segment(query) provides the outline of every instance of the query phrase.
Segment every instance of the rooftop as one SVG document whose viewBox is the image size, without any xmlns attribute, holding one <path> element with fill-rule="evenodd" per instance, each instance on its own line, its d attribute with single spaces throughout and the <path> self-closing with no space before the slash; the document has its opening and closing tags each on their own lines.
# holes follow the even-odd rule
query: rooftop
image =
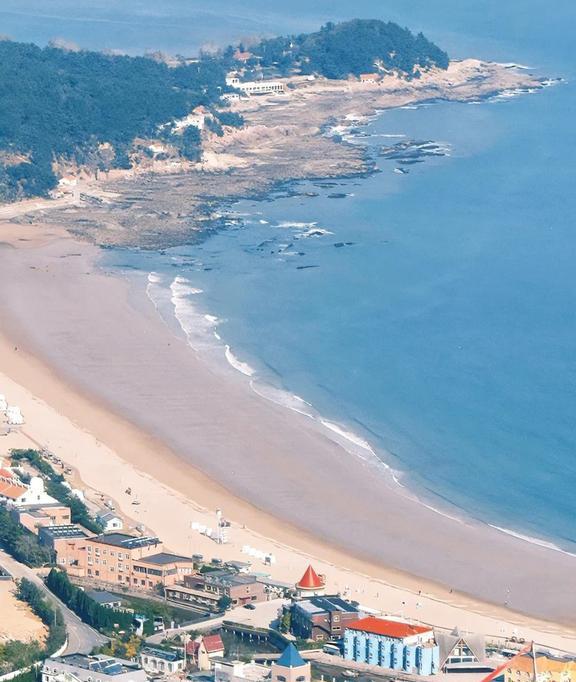
<svg viewBox="0 0 576 682">
<path fill-rule="evenodd" d="M 125 548 L 126 549 L 135 549 L 140 547 L 144 547 L 161 544 L 160 540 L 156 537 L 147 536 L 145 537 L 138 537 L 123 533 L 107 533 L 91 538 L 92 541 L 101 544 Z"/>
<path fill-rule="evenodd" d="M 395 639 L 403 639 L 420 634 L 428 633 L 432 631 L 431 627 L 413 625 L 405 622 L 392 621 L 379 618 L 373 616 L 369 616 L 347 625 L 347 629 L 371 633 L 388 637 Z"/>
<path fill-rule="evenodd" d="M 153 564 L 159 565 L 163 565 L 178 562 L 183 562 L 194 563 L 192 558 L 182 556 L 164 552 L 144 557 L 137 561 Z"/>
<path fill-rule="evenodd" d="M 300 609 L 311 615 L 314 615 L 322 613 L 338 611 L 350 613 L 359 613 L 358 607 L 357 607 L 337 596 L 318 596 L 311 597 L 295 603 L 295 607 Z"/>
<path fill-rule="evenodd" d="M 88 536 L 86 532 L 79 526 L 74 524 L 65 524 L 67 525 L 51 526 L 46 526 L 40 529 L 40 533 L 45 536 L 48 536 L 54 539 L 63 538 L 87 538 Z"/>
<path fill-rule="evenodd" d="M 221 637 L 219 634 L 213 634 L 204 636 L 202 641 L 208 653 L 213 653 L 217 651 L 223 651 L 225 647 Z"/>
<path fill-rule="evenodd" d="M 182 660 L 183 656 L 179 651 L 163 649 L 151 647 L 145 647 L 141 650 L 141 654 L 149 656 L 171 662 Z"/>
<path fill-rule="evenodd" d="M 538 677 L 547 673 L 556 673 L 565 674 L 568 680 L 571 675 L 573 680 L 576 670 L 576 659 L 572 658 L 563 658 L 537 653 L 536 656 L 536 668 L 538 673 Z M 532 674 L 534 670 L 534 662 L 531 654 L 519 657 L 509 663 L 508 667 L 515 671 L 519 671 Z"/>
<path fill-rule="evenodd" d="M 74 654 L 49 660 L 55 662 L 61 663 L 79 668 L 96 672 L 100 674 L 111 676 L 127 673 L 139 669 L 136 664 L 120 659 L 102 655 L 91 656 L 80 654 Z"/>
<path fill-rule="evenodd" d="M 105 510 L 101 510 L 101 511 L 97 513 L 97 518 L 103 521 L 106 521 L 114 519 L 121 519 L 118 515 L 111 511 Z"/>
<path fill-rule="evenodd" d="M 276 662 L 276 665 L 283 667 L 292 668 L 301 667 L 306 665 L 306 663 L 302 658 L 295 646 L 290 642 Z"/>
<path fill-rule="evenodd" d="M 69 509 L 68 505 L 58 502 L 54 502 L 50 503 L 40 503 L 20 505 L 18 508 L 18 511 L 41 511 L 47 509 Z"/>
<path fill-rule="evenodd" d="M 299 589 L 318 589 L 324 587 L 324 581 L 320 578 L 311 565 L 309 565 L 304 574 L 300 580 L 296 585 Z"/>
<path fill-rule="evenodd" d="M 27 492 L 28 488 L 24 487 L 24 486 L 2 480 L 0 480 L 0 496 L 15 500 Z"/>
<path fill-rule="evenodd" d="M 222 569 L 224 570 L 212 571 L 194 577 L 201 579 L 208 584 L 229 586 L 236 585 L 246 585 L 258 582 L 255 576 L 250 574 L 240 574 L 233 571 Z"/>
<path fill-rule="evenodd" d="M 107 591 L 101 590 L 90 590 L 86 592 L 86 596 L 90 598 L 100 604 L 106 604 L 121 601 L 121 597 L 113 594 Z"/>
</svg>

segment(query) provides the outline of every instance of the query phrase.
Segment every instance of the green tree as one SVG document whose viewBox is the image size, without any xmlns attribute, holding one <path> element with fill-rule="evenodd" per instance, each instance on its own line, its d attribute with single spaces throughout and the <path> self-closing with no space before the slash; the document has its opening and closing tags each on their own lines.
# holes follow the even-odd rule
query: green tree
<svg viewBox="0 0 576 682">
<path fill-rule="evenodd" d="M 219 599 L 217 603 L 218 610 L 223 612 L 227 610 L 231 607 L 232 603 L 232 599 L 226 595 L 222 595 Z"/>
</svg>

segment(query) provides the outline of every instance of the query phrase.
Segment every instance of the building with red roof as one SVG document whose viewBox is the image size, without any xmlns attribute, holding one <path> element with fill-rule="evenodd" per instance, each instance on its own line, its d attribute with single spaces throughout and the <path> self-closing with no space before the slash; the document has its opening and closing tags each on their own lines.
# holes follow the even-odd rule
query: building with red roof
<svg viewBox="0 0 576 682">
<path fill-rule="evenodd" d="M 369 616 L 348 624 L 344 633 L 344 658 L 347 660 L 365 663 L 393 670 L 403 671 L 411 674 L 430 675 L 439 672 L 439 648 L 434 639 L 434 632 L 430 627 Z"/>
<path fill-rule="evenodd" d="M 296 590 L 299 596 L 311 596 L 324 594 L 325 588 L 325 576 L 317 574 L 313 567 L 309 565 L 302 577 L 296 584 Z"/>
<path fill-rule="evenodd" d="M 213 658 L 223 658 L 225 650 L 224 644 L 220 634 L 214 634 L 212 635 L 206 635 L 198 637 L 193 641 L 186 643 L 186 652 L 191 662 L 195 664 L 199 670 L 211 670 Z"/>
<path fill-rule="evenodd" d="M 346 626 L 352 630 L 379 635 L 392 639 L 399 640 L 406 644 L 413 643 L 421 643 L 432 640 L 435 636 L 431 627 L 414 625 L 406 622 L 389 620 L 370 616 L 361 619 Z"/>
</svg>

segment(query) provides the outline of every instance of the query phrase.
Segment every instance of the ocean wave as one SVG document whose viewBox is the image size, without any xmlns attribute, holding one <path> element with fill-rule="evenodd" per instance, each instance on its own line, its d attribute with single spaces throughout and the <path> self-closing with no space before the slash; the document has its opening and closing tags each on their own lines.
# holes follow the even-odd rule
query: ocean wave
<svg viewBox="0 0 576 682">
<path fill-rule="evenodd" d="M 225 356 L 230 365 L 235 369 L 245 375 L 249 377 L 254 377 L 255 371 L 249 364 L 242 361 L 237 358 L 232 352 L 230 346 L 226 343 L 225 350 Z"/>
<path fill-rule="evenodd" d="M 318 237 L 323 236 L 331 235 L 334 233 L 326 229 L 314 227 L 307 230 L 297 235 L 297 239 Z"/>
<path fill-rule="evenodd" d="M 534 70 L 534 67 L 532 67 L 512 62 L 508 62 L 510 63 L 503 63 L 499 65 L 503 67 L 510 69 L 514 68 L 524 70 Z"/>
<path fill-rule="evenodd" d="M 324 419 L 320 419 L 321 424 L 344 440 L 358 448 L 367 452 L 383 464 L 386 469 L 391 468 L 387 464 L 378 458 L 371 445 L 365 440 L 353 432 L 347 430 L 337 423 Z"/>
<path fill-rule="evenodd" d="M 315 414 L 312 405 L 297 395 L 283 389 L 274 387 L 272 384 L 253 381 L 251 387 L 256 394 L 263 398 L 281 406 L 309 417 L 314 418 Z"/>
<path fill-rule="evenodd" d="M 546 549 L 551 550 L 576 558 L 576 554 L 563 549 L 552 542 L 546 541 L 530 536 L 525 535 L 509 529 L 497 526 L 492 524 L 487 524 L 491 527 L 505 534 L 515 538 Z"/>
<path fill-rule="evenodd" d="M 317 223 L 315 222 L 303 222 L 285 221 L 281 221 L 276 224 L 276 226 L 285 229 L 293 228 L 300 229 L 310 229 L 316 227 Z"/>
<path fill-rule="evenodd" d="M 215 344 L 213 339 L 214 329 L 222 321 L 218 318 L 201 312 L 191 298 L 203 292 L 199 288 L 192 286 L 192 282 L 181 276 L 176 276 L 170 284 L 170 301 L 173 307 L 174 315 L 186 337 L 189 345 L 196 350 L 213 348 Z"/>
</svg>

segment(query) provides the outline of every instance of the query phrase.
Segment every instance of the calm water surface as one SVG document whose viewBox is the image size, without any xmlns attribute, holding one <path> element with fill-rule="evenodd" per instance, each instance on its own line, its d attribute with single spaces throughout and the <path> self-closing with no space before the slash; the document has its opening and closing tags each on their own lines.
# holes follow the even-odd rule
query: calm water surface
<svg viewBox="0 0 576 682">
<path fill-rule="evenodd" d="M 364 130 L 371 135 L 361 141 L 375 149 L 407 139 L 440 142 L 451 154 L 410 168 L 409 175 L 396 174 L 394 163 L 379 158 L 380 173 L 365 180 L 340 181 L 335 188 L 307 182 L 296 189 L 319 195 L 277 198 L 270 202 L 243 202 L 235 207 L 238 219 L 227 230 L 199 246 L 178 248 L 163 255 L 115 254 L 109 262 L 134 265 L 158 274 L 154 287 L 166 314 L 173 313 L 174 297 L 190 307 L 185 323 L 212 338 L 215 330 L 237 359 L 253 368 L 258 379 L 304 398 L 322 414 L 364 437 L 421 492 L 453 504 L 493 524 L 572 547 L 576 540 L 576 439 L 573 426 L 576 409 L 576 285 L 574 279 L 576 228 L 573 29 L 576 25 L 576 9 L 571 2 L 516 1 L 400 0 L 354 4 L 354 14 L 393 19 L 425 32 L 457 56 L 476 56 L 526 64 L 544 75 L 562 76 L 567 82 L 533 95 L 485 104 L 445 104 L 385 113 Z M 344 18 L 352 12 L 345 2 L 291 3 L 290 9 L 270 2 L 214 3 L 127 1 L 118 12 L 117 3 L 1 1 L 2 30 L 16 38 L 44 42 L 57 35 L 92 47 L 122 47 L 134 53 L 153 47 L 184 53 L 203 44 L 280 30 L 309 30 L 328 18 Z"/>
</svg>

